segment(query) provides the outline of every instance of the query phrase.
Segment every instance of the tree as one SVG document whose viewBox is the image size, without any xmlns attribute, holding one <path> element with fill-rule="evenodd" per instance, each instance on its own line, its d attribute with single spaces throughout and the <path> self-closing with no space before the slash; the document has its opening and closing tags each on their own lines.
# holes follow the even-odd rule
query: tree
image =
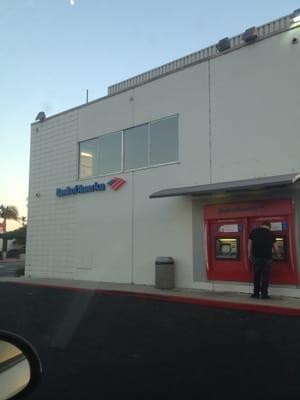
<svg viewBox="0 0 300 400">
<path fill-rule="evenodd" d="M 9 220 L 13 220 L 18 221 L 18 211 L 16 207 L 14 206 L 7 206 L 1 205 L 0 208 L 0 218 L 4 219 L 3 220 L 4 230 L 5 233 L 6 229 L 6 221 Z"/>
<path fill-rule="evenodd" d="M 0 218 L 4 219 L 3 220 L 3 229 L 5 233 L 6 231 L 6 221 L 9 220 L 13 220 L 18 221 L 18 211 L 16 207 L 14 206 L 7 206 L 1 205 L 0 208 Z M 7 251 L 7 240 L 5 239 L 4 238 L 3 243 L 2 251 L 5 252 Z"/>
</svg>

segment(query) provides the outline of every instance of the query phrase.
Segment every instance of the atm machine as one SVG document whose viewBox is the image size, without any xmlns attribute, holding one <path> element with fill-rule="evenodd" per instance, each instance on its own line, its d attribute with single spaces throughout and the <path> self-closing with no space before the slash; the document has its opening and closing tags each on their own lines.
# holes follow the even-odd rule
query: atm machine
<svg viewBox="0 0 300 400">
<path fill-rule="evenodd" d="M 247 256 L 246 240 L 245 236 L 247 233 L 246 223 L 245 219 L 228 219 L 224 220 L 211 221 L 208 226 L 207 247 L 208 260 L 207 269 L 209 279 L 218 280 L 249 281 L 249 274 L 250 272 L 247 268 L 245 256 Z"/>
<path fill-rule="evenodd" d="M 274 255 L 270 283 L 279 284 L 298 284 L 298 276 L 295 244 L 294 209 L 292 201 L 288 199 L 286 200 L 268 200 L 243 203 L 236 203 L 221 205 L 206 205 L 204 213 L 205 219 L 206 259 L 207 276 L 209 280 L 231 281 L 242 282 L 252 282 L 252 263 L 248 260 L 247 245 L 249 234 L 255 227 L 260 226 L 263 220 L 269 220 L 271 223 L 271 229 L 274 233 L 280 252 L 279 256 Z"/>
</svg>

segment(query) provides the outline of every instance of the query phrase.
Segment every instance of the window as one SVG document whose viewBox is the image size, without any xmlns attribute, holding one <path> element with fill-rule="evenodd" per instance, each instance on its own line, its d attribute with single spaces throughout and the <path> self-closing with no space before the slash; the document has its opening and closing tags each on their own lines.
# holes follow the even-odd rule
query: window
<svg viewBox="0 0 300 400">
<path fill-rule="evenodd" d="M 176 117 L 168 118 L 154 122 L 150 123 L 150 165 L 154 165 L 159 164 L 166 163 L 178 160 L 178 120 L 177 115 Z"/>
<path fill-rule="evenodd" d="M 122 162 L 121 158 L 122 150 L 122 131 L 101 136 L 98 138 L 79 143 L 80 153 L 80 158 L 79 177 L 82 178 L 118 172 L 122 171 Z"/>
<path fill-rule="evenodd" d="M 80 156 L 79 165 L 79 178 L 85 178 L 100 175 L 111 174 L 129 170 L 133 170 L 178 161 L 178 116 L 172 116 L 118 132 L 105 134 L 97 138 L 79 143 Z"/>
<path fill-rule="evenodd" d="M 121 131 L 117 133 L 109 134 L 104 135 L 99 138 L 99 142 L 98 165 L 97 174 L 106 174 L 110 173 L 119 172 L 122 170 L 121 156 L 122 144 L 122 136 Z"/>
<path fill-rule="evenodd" d="M 79 176 L 82 178 L 91 176 L 96 175 L 97 171 L 97 163 L 98 143 L 98 139 L 88 140 L 90 141 L 81 142 L 80 145 L 80 161 Z"/>
<path fill-rule="evenodd" d="M 148 166 L 148 123 L 134 128 L 128 129 L 124 131 L 124 169 L 127 170 L 140 168 Z"/>
<path fill-rule="evenodd" d="M 124 169 L 128 170 L 167 163 L 177 161 L 178 159 L 178 116 L 167 118 L 129 129 L 124 131 Z"/>
</svg>

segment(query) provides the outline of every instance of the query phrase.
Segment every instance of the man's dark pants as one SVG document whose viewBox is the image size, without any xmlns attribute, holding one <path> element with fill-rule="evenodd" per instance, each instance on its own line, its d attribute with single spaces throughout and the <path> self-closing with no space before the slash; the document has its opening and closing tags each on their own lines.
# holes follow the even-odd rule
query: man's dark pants
<svg viewBox="0 0 300 400">
<path fill-rule="evenodd" d="M 259 295 L 260 291 L 263 296 L 268 295 L 268 291 L 270 274 L 272 266 L 272 259 L 266 258 L 253 258 L 253 273 L 254 293 L 255 295 Z"/>
</svg>

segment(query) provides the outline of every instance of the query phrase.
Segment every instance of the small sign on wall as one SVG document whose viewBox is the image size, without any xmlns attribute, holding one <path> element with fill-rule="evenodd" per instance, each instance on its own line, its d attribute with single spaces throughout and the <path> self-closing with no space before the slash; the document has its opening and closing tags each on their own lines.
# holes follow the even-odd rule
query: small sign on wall
<svg viewBox="0 0 300 400">
<path fill-rule="evenodd" d="M 287 229 L 288 227 L 288 223 L 286 222 L 271 222 L 271 231 L 282 231 Z"/>
<path fill-rule="evenodd" d="M 86 185 L 82 185 L 82 184 L 71 187 L 69 186 L 65 188 L 57 188 L 56 191 L 56 196 L 58 197 L 62 197 L 75 195 L 92 192 L 101 192 L 106 191 L 106 185 L 105 183 L 101 183 L 95 182 L 94 184 Z M 115 177 L 106 183 L 114 191 L 118 191 L 127 181 L 123 179 L 118 177 Z"/>
<path fill-rule="evenodd" d="M 218 230 L 219 232 L 228 233 L 241 232 L 243 228 L 243 225 L 241 224 L 223 224 L 225 225 L 221 225 Z"/>
</svg>

